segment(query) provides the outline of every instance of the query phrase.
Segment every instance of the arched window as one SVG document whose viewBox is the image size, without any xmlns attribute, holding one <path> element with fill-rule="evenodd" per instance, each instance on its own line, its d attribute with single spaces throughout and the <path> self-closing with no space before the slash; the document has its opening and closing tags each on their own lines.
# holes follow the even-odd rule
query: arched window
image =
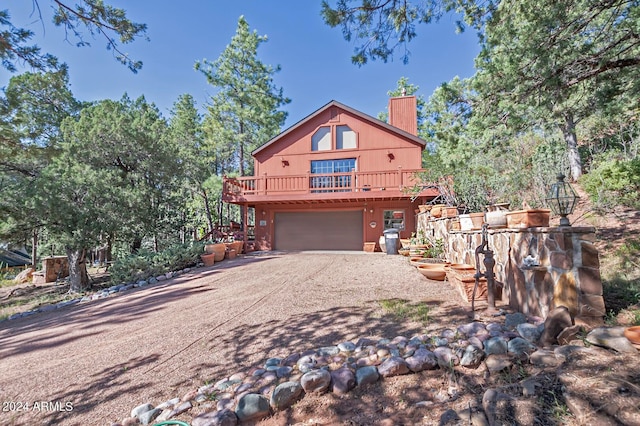
<svg viewBox="0 0 640 426">
<path fill-rule="evenodd" d="M 356 132 L 350 129 L 347 125 L 336 126 L 336 149 L 353 149 L 357 148 L 357 136 Z"/>
<path fill-rule="evenodd" d="M 331 150 L 332 146 L 331 135 L 331 131 L 330 127 L 320 127 L 312 136 L 312 151 L 318 151 Z"/>
</svg>

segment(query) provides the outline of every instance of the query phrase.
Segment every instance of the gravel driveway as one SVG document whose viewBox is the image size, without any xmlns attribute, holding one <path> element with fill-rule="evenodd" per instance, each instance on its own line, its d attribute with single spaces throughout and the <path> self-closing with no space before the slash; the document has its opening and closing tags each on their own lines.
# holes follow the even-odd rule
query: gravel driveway
<svg viewBox="0 0 640 426">
<path fill-rule="evenodd" d="M 3 404 L 0 424 L 45 424 L 68 425 L 108 424 L 125 418 L 133 407 L 146 402 L 157 404 L 239 371 L 247 370 L 268 358 L 369 336 L 385 337 L 408 336 L 426 330 L 421 324 L 398 319 L 384 312 L 376 300 L 398 298 L 429 303 L 432 319 L 427 328 L 437 328 L 441 323 L 465 320 L 459 297 L 448 284 L 425 280 L 402 256 L 354 253 L 334 253 L 263 254 L 225 261 L 210 268 L 201 268 L 153 286 L 133 290 L 117 296 L 0 324 L 0 400 Z"/>
</svg>

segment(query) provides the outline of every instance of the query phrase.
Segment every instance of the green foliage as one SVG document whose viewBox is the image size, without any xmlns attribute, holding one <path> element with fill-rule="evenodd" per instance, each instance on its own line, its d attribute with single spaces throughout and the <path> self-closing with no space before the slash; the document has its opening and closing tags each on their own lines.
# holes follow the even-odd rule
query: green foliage
<svg viewBox="0 0 640 426">
<path fill-rule="evenodd" d="M 640 208 L 640 158 L 624 159 L 614 153 L 602 156 L 594 161 L 590 173 L 586 175 L 581 179 L 581 183 L 584 189 L 599 208 L 609 209 L 617 205 L 622 205 L 638 209 Z"/>
<path fill-rule="evenodd" d="M 245 18 L 240 16 L 237 29 L 230 43 L 216 60 L 212 62 L 204 59 L 195 63 L 195 69 L 203 73 L 209 83 L 217 89 L 217 94 L 212 97 L 205 120 L 205 132 L 207 141 L 216 153 L 218 162 L 223 165 L 221 173 L 236 169 L 243 176 L 251 172 L 253 163 L 250 157 L 251 152 L 278 134 L 280 127 L 284 124 L 287 113 L 278 109 L 291 100 L 284 97 L 282 88 L 277 88 L 273 81 L 273 75 L 280 70 L 279 66 L 274 68 L 264 64 L 257 57 L 258 46 L 267 40 L 267 36 L 259 36 L 256 31 L 251 32 Z"/>
<path fill-rule="evenodd" d="M 404 1 L 372 0 L 335 0 L 336 5 L 332 7 L 329 1 L 323 0 L 321 13 L 326 24 L 332 27 L 341 27 L 344 38 L 349 42 L 353 39 L 361 44 L 355 48 L 355 52 L 351 59 L 353 63 L 362 66 L 370 60 L 380 59 L 385 62 L 392 58 L 395 49 L 401 47 L 403 50 L 402 61 L 407 64 L 410 54 L 407 45 L 417 35 L 416 24 L 427 24 L 438 20 L 447 13 L 455 11 L 463 14 L 466 23 L 479 28 L 498 1 L 442 0 L 438 1 L 426 0 Z M 460 21 L 456 21 L 457 30 L 463 31 L 465 25 Z"/>
<path fill-rule="evenodd" d="M 429 320 L 429 307 L 424 303 L 411 303 L 407 300 L 403 299 L 383 299 L 378 302 L 385 313 L 390 314 L 397 318 L 402 320 L 407 319 L 421 323 L 426 326 Z"/>
<path fill-rule="evenodd" d="M 128 67 L 131 71 L 136 72 L 142 67 L 142 62 L 134 60 L 120 50 L 118 42 L 125 44 L 132 42 L 135 38 L 144 36 L 146 32 L 146 25 L 133 22 L 127 18 L 125 10 L 113 7 L 100 0 L 83 0 L 71 6 L 62 1 L 54 0 L 52 7 L 54 11 L 53 22 L 55 26 L 63 27 L 66 34 L 70 34 L 75 38 L 77 46 L 89 46 L 83 35 L 83 31 L 87 31 L 91 37 L 100 36 L 107 41 L 107 50 L 113 51 L 117 60 Z M 30 45 L 30 41 L 34 34 L 31 30 L 17 27 L 12 23 L 9 10 L 0 10 L 0 60 L 4 68 L 11 72 L 16 72 L 16 63 L 23 62 L 33 69 L 44 70 L 55 69 L 58 65 L 57 59 L 49 54 L 42 53 L 40 48 L 36 45 Z M 33 1 L 34 13 L 41 20 L 39 1 Z"/>
<path fill-rule="evenodd" d="M 134 254 L 129 255 L 117 260 L 109 269 L 112 284 L 118 284 L 146 279 L 170 271 L 178 270 L 193 266 L 199 261 L 199 256 L 203 251 L 204 244 L 200 243 L 194 243 L 192 244 L 175 245 L 158 252 L 154 252 L 146 250 L 141 250 Z"/>
</svg>

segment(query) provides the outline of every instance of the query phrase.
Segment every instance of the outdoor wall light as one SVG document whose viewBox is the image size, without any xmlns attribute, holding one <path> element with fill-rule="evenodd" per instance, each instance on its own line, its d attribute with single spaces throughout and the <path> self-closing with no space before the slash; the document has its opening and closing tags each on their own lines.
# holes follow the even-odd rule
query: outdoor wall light
<svg viewBox="0 0 640 426">
<path fill-rule="evenodd" d="M 567 216 L 573 212 L 579 198 L 569 183 L 564 181 L 565 177 L 562 173 L 557 175 L 557 181 L 551 185 L 550 190 L 545 200 L 553 213 L 561 216 L 559 226 L 571 226 L 571 225 Z"/>
<path fill-rule="evenodd" d="M 282 168 L 283 167 L 289 166 L 289 161 L 283 158 L 281 160 L 282 164 Z"/>
<path fill-rule="evenodd" d="M 393 153 L 392 152 L 388 152 L 387 157 L 388 155 L 389 161 L 390 163 L 395 157 Z"/>
</svg>

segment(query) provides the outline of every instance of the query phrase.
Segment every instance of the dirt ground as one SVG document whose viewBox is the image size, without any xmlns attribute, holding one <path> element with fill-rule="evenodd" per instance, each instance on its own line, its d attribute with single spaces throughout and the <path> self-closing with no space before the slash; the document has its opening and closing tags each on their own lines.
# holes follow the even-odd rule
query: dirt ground
<svg viewBox="0 0 640 426">
<path fill-rule="evenodd" d="M 447 284 L 427 281 L 401 257 L 378 254 L 288 254 L 251 257 L 223 262 L 154 286 L 135 290 L 113 297 L 16 320 L 0 322 L 0 401 L 30 404 L 44 402 L 72 407 L 71 411 L 15 410 L 0 412 L 0 424 L 45 424 L 68 425 L 108 424 L 126 417 L 133 407 L 146 402 L 156 405 L 210 382 L 260 364 L 269 357 L 280 356 L 368 336 L 381 337 L 410 336 L 425 330 L 422 324 L 383 312 L 377 300 L 398 298 L 430 306 L 429 328 L 466 321 L 467 313 L 458 302 L 458 296 Z"/>
</svg>

